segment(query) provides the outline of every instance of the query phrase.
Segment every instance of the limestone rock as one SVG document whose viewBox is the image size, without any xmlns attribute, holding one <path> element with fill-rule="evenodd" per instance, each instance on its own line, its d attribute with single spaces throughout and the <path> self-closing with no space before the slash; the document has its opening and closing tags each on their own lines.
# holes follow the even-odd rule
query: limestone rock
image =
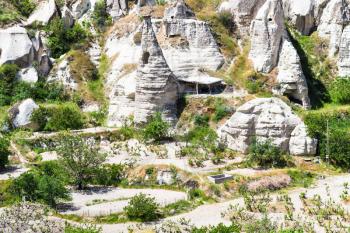
<svg viewBox="0 0 350 233">
<path fill-rule="evenodd" d="M 107 10 L 110 15 L 113 19 L 115 19 L 127 14 L 128 12 L 128 0 L 107 0 Z"/>
<path fill-rule="evenodd" d="M 312 31 L 315 26 L 314 5 L 314 1 L 312 0 L 306 0 L 302 1 L 296 0 L 284 0 L 283 3 L 284 13 L 285 17 L 289 19 L 291 23 L 295 26 L 298 31 L 305 35 L 309 35 Z"/>
<path fill-rule="evenodd" d="M 14 63 L 21 67 L 25 67 L 29 66 L 32 62 L 34 58 L 34 51 L 32 42 L 28 36 L 26 29 L 18 26 L 14 26 L 6 29 L 0 30 L 0 65 L 7 63 Z"/>
<path fill-rule="evenodd" d="M 195 15 L 192 10 L 189 9 L 183 0 L 177 0 L 169 7 L 165 10 L 164 15 L 164 19 L 170 20 L 171 19 L 183 19 L 194 18 L 195 16 Z"/>
<path fill-rule="evenodd" d="M 249 56 L 253 63 L 254 69 L 259 72 L 268 73 L 277 65 L 279 51 L 284 33 L 285 31 L 282 4 L 280 0 L 267 0 L 263 6 L 261 7 L 251 25 L 251 48 Z"/>
<path fill-rule="evenodd" d="M 46 53 L 43 53 L 40 58 L 39 60 L 38 71 L 39 75 L 45 77 L 49 74 L 53 66 L 51 61 L 49 57 Z"/>
<path fill-rule="evenodd" d="M 65 27 L 65 28 L 69 28 L 73 26 L 74 24 L 74 17 L 72 11 L 66 6 L 64 6 L 61 12 L 62 16 L 63 23 Z"/>
<path fill-rule="evenodd" d="M 314 154 L 316 147 L 315 141 L 302 132 L 302 126 L 298 126 L 303 124 L 300 118 L 294 114 L 289 106 L 281 100 L 277 98 L 259 98 L 250 101 L 239 107 L 233 115 L 218 131 L 219 139 L 231 149 L 244 153 L 248 153 L 248 148 L 254 137 L 258 140 L 270 140 L 283 151 L 298 154 L 301 150 L 308 154 Z"/>
<path fill-rule="evenodd" d="M 17 73 L 17 78 L 21 81 L 27 82 L 28 83 L 36 83 L 38 80 L 38 74 L 35 68 L 33 67 L 28 67 L 30 68 L 25 68 L 21 70 Z"/>
<path fill-rule="evenodd" d="M 47 25 L 53 17 L 58 15 L 58 10 L 56 6 L 55 0 L 45 0 L 40 2 L 37 8 L 35 10 L 29 17 L 26 23 L 26 25 L 31 25 L 35 22 L 36 22 L 43 25 Z"/>
<path fill-rule="evenodd" d="M 160 170 L 159 172 L 158 170 L 157 176 L 157 180 L 158 184 L 162 185 L 166 184 L 164 185 L 172 185 L 174 182 L 174 173 L 170 170 Z"/>
<path fill-rule="evenodd" d="M 72 6 L 72 8 L 71 8 L 74 18 L 77 19 L 81 18 L 91 7 L 91 3 L 90 0 L 77 0 Z"/>
<path fill-rule="evenodd" d="M 14 128 L 29 128 L 33 127 L 32 123 L 31 122 L 31 118 L 33 111 L 40 107 L 31 99 L 27 99 L 23 101 L 14 105 L 9 111 L 9 118 Z"/>
<path fill-rule="evenodd" d="M 326 6 L 323 11 L 317 30 L 319 34 L 319 36 L 329 40 L 329 55 L 334 56 L 338 52 L 342 34 L 343 29 L 343 25 L 350 20 L 349 15 L 345 12 L 348 12 L 349 4 L 347 1 L 341 0 L 331 0 Z"/>
<path fill-rule="evenodd" d="M 234 17 L 234 20 L 241 35 L 244 36 L 248 36 L 250 31 L 250 27 L 251 23 L 256 16 L 257 13 L 260 8 L 266 1 L 267 0 L 226 0 L 221 4 L 219 8 L 219 12 L 227 12 L 231 13 Z"/>
<path fill-rule="evenodd" d="M 174 124 L 177 119 L 176 115 L 177 107 L 176 107 L 178 96 L 178 84 L 176 79 L 166 62 L 161 49 L 159 46 L 156 36 L 152 27 L 151 18 L 149 17 L 145 17 L 142 33 L 142 41 L 141 45 L 142 49 L 142 57 L 138 69 L 138 78 L 136 82 L 135 104 L 136 106 L 134 116 L 134 120 L 136 124 L 144 124 L 157 112 L 161 112 L 164 119 L 170 123 Z"/>
<path fill-rule="evenodd" d="M 343 31 L 340 42 L 339 50 L 338 67 L 338 75 L 343 77 L 348 76 L 350 76 L 350 25 L 347 25 Z"/>
<path fill-rule="evenodd" d="M 64 60 L 58 64 L 57 68 L 47 79 L 48 82 L 57 82 L 63 84 L 64 87 L 71 90 L 77 90 L 78 88 L 78 83 L 74 79 L 71 74 L 70 71 L 69 63 L 67 59 Z"/>
<path fill-rule="evenodd" d="M 306 80 L 304 75 L 302 69 L 299 56 L 297 52 L 290 41 L 286 39 L 284 39 L 280 55 L 279 54 L 278 73 L 277 80 L 278 84 L 274 91 L 276 93 L 280 95 L 285 95 L 293 98 L 294 99 L 298 100 L 302 103 L 303 107 L 307 109 L 311 107 L 310 102 L 308 95 L 308 88 Z"/>
<path fill-rule="evenodd" d="M 137 0 L 137 5 L 138 7 L 147 6 L 152 6 L 156 5 L 156 0 Z"/>
</svg>

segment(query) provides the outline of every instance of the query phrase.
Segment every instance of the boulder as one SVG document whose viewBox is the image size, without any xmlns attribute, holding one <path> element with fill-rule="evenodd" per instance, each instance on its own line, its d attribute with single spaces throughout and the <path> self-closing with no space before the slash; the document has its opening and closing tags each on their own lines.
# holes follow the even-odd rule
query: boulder
<svg viewBox="0 0 350 233">
<path fill-rule="evenodd" d="M 234 18 L 235 23 L 238 29 L 238 30 L 242 36 L 249 36 L 250 32 L 250 27 L 251 23 L 256 16 L 257 13 L 260 8 L 266 1 L 267 0 L 225 0 L 219 7 L 219 12 L 228 12 L 232 14 Z"/>
<path fill-rule="evenodd" d="M 185 3 L 184 0 L 178 0 L 173 3 L 172 3 L 170 7 L 166 8 L 164 14 L 164 19 L 170 20 L 173 19 L 183 19 L 194 18 L 195 16 L 195 15 L 192 10 L 189 9 Z"/>
<path fill-rule="evenodd" d="M 16 64 L 20 67 L 24 68 L 30 66 L 34 59 L 34 50 L 32 42 L 28 36 L 26 29 L 18 26 L 14 26 L 6 29 L 0 30 L 0 65 L 7 63 L 12 63 Z"/>
<path fill-rule="evenodd" d="M 74 79 L 71 74 L 68 60 L 66 59 L 65 59 L 57 65 L 55 72 L 52 73 L 47 79 L 48 82 L 57 82 L 63 84 L 64 87 L 69 90 L 77 90 L 78 88 L 78 83 Z"/>
<path fill-rule="evenodd" d="M 163 119 L 171 124 L 175 124 L 176 120 L 178 93 L 178 84 L 176 79 L 169 67 L 164 57 L 161 49 L 159 45 L 154 31 L 152 27 L 151 18 L 149 17 L 145 17 L 142 32 L 142 40 L 141 44 L 142 52 L 140 63 L 138 67 L 136 84 L 134 120 L 136 124 L 142 124 L 147 123 L 150 118 L 157 112 L 161 112 Z"/>
<path fill-rule="evenodd" d="M 338 52 L 342 34 L 344 25 L 350 20 L 347 13 L 349 4 L 346 0 L 331 0 L 324 9 L 317 29 L 319 36 L 328 40 L 329 40 L 329 56 L 335 56 Z"/>
<path fill-rule="evenodd" d="M 138 7 L 147 6 L 152 6 L 156 5 L 156 0 L 137 0 L 137 5 Z"/>
<path fill-rule="evenodd" d="M 31 99 L 26 99 L 14 105 L 9 111 L 9 118 L 11 123 L 14 128 L 32 128 L 34 127 L 31 121 L 31 116 L 35 109 L 39 108 L 39 106 Z"/>
<path fill-rule="evenodd" d="M 170 170 L 160 170 L 159 172 L 158 170 L 157 177 L 157 181 L 159 185 L 171 185 L 175 182 L 174 177 L 174 173 Z"/>
<path fill-rule="evenodd" d="M 38 72 L 40 76 L 44 77 L 48 76 L 53 66 L 51 60 L 47 54 L 45 53 L 43 53 L 39 59 L 38 66 Z"/>
<path fill-rule="evenodd" d="M 297 52 L 290 41 L 286 38 L 284 39 L 280 55 L 279 54 L 278 73 L 277 79 L 278 85 L 274 89 L 274 93 L 281 95 L 285 95 L 294 99 L 300 101 L 304 108 L 306 109 L 310 108 L 310 101 L 308 95 L 308 88 L 306 80 L 304 75 L 302 69 L 299 56 Z"/>
<path fill-rule="evenodd" d="M 74 17 L 72 12 L 68 7 L 64 6 L 61 12 L 62 16 L 63 23 L 65 27 L 65 28 L 69 28 L 73 26 L 74 24 Z"/>
<path fill-rule="evenodd" d="M 290 22 L 294 25 L 296 29 L 304 35 L 308 35 L 311 33 L 315 26 L 314 7 L 314 1 L 312 0 L 306 0 L 302 1 L 296 0 L 284 0 L 283 3 L 284 13 L 285 17 L 289 19 Z"/>
<path fill-rule="evenodd" d="M 116 19 L 127 14 L 128 12 L 128 0 L 107 0 L 107 10 L 110 15 L 113 19 Z"/>
<path fill-rule="evenodd" d="M 337 61 L 338 69 L 338 75 L 342 77 L 349 76 L 350 76 L 350 25 L 347 25 L 343 31 L 340 42 L 339 50 L 338 63 Z"/>
<path fill-rule="evenodd" d="M 36 22 L 42 25 L 47 25 L 50 21 L 50 20 L 59 15 L 58 10 L 56 6 L 55 0 L 43 0 L 45 1 L 40 1 L 39 4 L 34 11 L 29 17 L 26 22 L 26 25 L 31 25 Z"/>
<path fill-rule="evenodd" d="M 282 40 L 285 30 L 283 12 L 281 0 L 267 0 L 263 6 L 261 7 L 251 25 L 251 49 L 248 57 L 252 60 L 254 68 L 257 72 L 269 73 L 273 68 L 277 66 L 279 50 L 281 46 Z"/>
<path fill-rule="evenodd" d="M 28 67 L 30 68 L 25 68 L 20 70 L 17 74 L 17 79 L 21 81 L 23 81 L 29 83 L 36 83 L 38 80 L 38 74 L 35 68 L 33 67 Z"/>
<path fill-rule="evenodd" d="M 221 142 L 226 144 L 230 149 L 246 153 L 248 152 L 250 143 L 251 143 L 255 137 L 258 140 L 269 140 L 283 151 L 288 153 L 300 155 L 303 150 L 304 155 L 313 154 L 316 150 L 316 140 L 308 137 L 304 130 L 302 120 L 294 114 L 289 106 L 281 100 L 277 98 L 259 98 L 250 101 L 239 107 L 230 119 L 217 131 Z"/>
<path fill-rule="evenodd" d="M 76 2 L 72 4 L 71 10 L 73 15 L 75 19 L 79 19 L 80 18 L 91 8 L 91 4 L 90 0 L 77 0 Z"/>
</svg>

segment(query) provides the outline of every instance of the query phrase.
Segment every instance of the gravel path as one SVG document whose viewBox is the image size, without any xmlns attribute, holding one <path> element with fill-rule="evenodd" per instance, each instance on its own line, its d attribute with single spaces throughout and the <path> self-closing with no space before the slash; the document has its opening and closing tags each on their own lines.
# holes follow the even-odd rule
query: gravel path
<svg viewBox="0 0 350 233">
<path fill-rule="evenodd" d="M 239 198 L 234 200 L 221 203 L 217 203 L 213 204 L 203 205 L 187 213 L 175 216 L 165 219 L 166 220 L 177 220 L 181 218 L 184 218 L 191 221 L 193 225 L 200 227 L 200 226 L 217 225 L 220 223 L 225 223 L 229 224 L 229 221 L 225 219 L 221 216 L 221 213 L 228 209 L 232 204 L 243 204 L 243 198 Z M 293 190 L 288 193 L 291 198 L 296 210 L 300 212 L 302 207 L 302 204 L 299 198 L 300 193 L 305 192 L 307 197 L 311 197 L 315 194 L 320 195 L 322 199 L 328 198 L 327 193 L 327 186 L 328 188 L 330 197 L 334 199 L 335 201 L 339 201 L 339 196 L 342 192 L 344 188 L 343 185 L 346 182 L 350 183 L 350 174 L 338 176 L 330 177 L 323 180 L 318 181 L 313 187 L 307 188 L 302 188 L 295 190 Z M 120 233 L 127 232 L 128 227 L 134 225 L 134 223 L 128 223 L 124 224 L 108 224 L 102 225 L 103 231 L 105 233 Z"/>
</svg>

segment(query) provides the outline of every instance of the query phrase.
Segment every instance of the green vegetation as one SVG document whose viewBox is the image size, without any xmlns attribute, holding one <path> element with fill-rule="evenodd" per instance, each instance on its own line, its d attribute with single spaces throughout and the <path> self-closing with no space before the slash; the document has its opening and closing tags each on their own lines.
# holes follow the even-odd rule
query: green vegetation
<svg viewBox="0 0 350 233">
<path fill-rule="evenodd" d="M 241 228 L 237 225 L 233 224 L 229 226 L 225 226 L 224 224 L 220 223 L 220 224 L 216 226 L 212 226 L 206 227 L 196 228 L 192 229 L 191 233 L 237 233 L 241 232 Z M 258 232 L 260 232 L 259 230 Z"/>
<path fill-rule="evenodd" d="M 126 171 L 126 166 L 122 164 L 103 164 L 103 165 L 96 169 L 95 174 L 93 178 L 91 183 L 94 184 L 106 186 L 116 186 L 120 184 L 124 179 L 125 181 Z"/>
<path fill-rule="evenodd" d="M 333 102 L 337 104 L 350 104 L 350 79 L 349 77 L 343 78 L 338 77 L 337 79 L 333 81 L 330 87 L 330 94 L 332 101 Z"/>
<path fill-rule="evenodd" d="M 288 175 L 290 176 L 292 180 L 291 185 L 297 187 L 304 187 L 306 188 L 310 186 L 313 182 L 315 178 L 315 175 L 310 172 L 306 171 L 296 170 L 293 169 L 288 171 Z"/>
<path fill-rule="evenodd" d="M 65 28 L 64 24 L 62 19 L 57 18 L 52 20 L 50 24 L 45 29 L 48 34 L 48 46 L 50 49 L 54 58 L 58 58 L 62 55 L 70 50 L 74 45 L 79 44 L 83 44 L 84 41 L 88 36 L 87 32 L 77 23 L 71 28 Z"/>
<path fill-rule="evenodd" d="M 10 154 L 9 148 L 10 144 L 7 138 L 3 137 L 0 133 L 0 170 L 4 168 L 8 163 L 9 162 L 8 158 Z"/>
<path fill-rule="evenodd" d="M 38 202 L 42 202 L 54 208 L 60 200 L 69 200 L 70 198 L 69 191 L 65 188 L 66 183 L 63 177 L 64 172 L 57 164 L 50 162 L 48 163 L 44 163 L 38 168 L 25 173 L 20 176 L 13 181 L 9 188 L 8 192 L 19 200 L 21 200 L 24 198 L 28 201 Z"/>
<path fill-rule="evenodd" d="M 133 220 L 146 221 L 152 221 L 158 219 L 159 215 L 159 205 L 155 202 L 155 198 L 149 197 L 144 194 L 140 194 L 135 196 L 130 200 L 129 205 L 124 208 L 124 210 L 129 219 Z"/>
<path fill-rule="evenodd" d="M 112 21 L 112 20 L 107 11 L 107 8 L 106 3 L 104 0 L 100 0 L 96 2 L 93 14 L 92 16 L 93 22 L 98 30 L 103 31 L 103 29 L 107 26 L 111 25 Z"/>
<path fill-rule="evenodd" d="M 257 164 L 258 166 L 265 167 L 283 167 L 287 166 L 290 159 L 285 155 L 283 155 L 279 148 L 271 143 L 272 142 L 268 140 L 264 141 L 261 141 L 254 139 L 249 148 L 249 155 L 247 161 L 250 164 Z"/>
<path fill-rule="evenodd" d="M 223 100 L 221 99 L 216 99 L 215 104 L 215 110 L 214 114 L 213 119 L 215 122 L 218 122 L 227 116 L 232 112 L 230 108 L 229 108 L 225 105 Z"/>
<path fill-rule="evenodd" d="M 84 189 L 86 185 L 92 178 L 96 176 L 96 171 L 106 159 L 106 154 L 100 153 L 100 149 L 92 142 L 87 141 L 82 138 L 78 136 L 74 136 L 66 134 L 63 134 L 61 138 L 60 144 L 57 150 L 61 162 L 64 167 L 70 176 L 72 181 L 77 187 L 79 190 Z"/>
<path fill-rule="evenodd" d="M 157 112 L 150 120 L 145 127 L 143 131 L 143 136 L 145 140 L 153 140 L 157 142 L 158 142 L 163 139 L 168 135 L 169 124 L 162 119 L 162 116 L 160 112 Z"/>
<path fill-rule="evenodd" d="M 23 16 L 27 17 L 32 13 L 35 8 L 35 3 L 31 0 L 9 0 L 12 4 Z"/>
<path fill-rule="evenodd" d="M 73 103 L 64 103 L 57 105 L 41 106 L 33 112 L 32 121 L 38 125 L 38 130 L 43 131 L 56 131 L 80 129 L 85 125 L 85 117 L 78 106 Z"/>
<path fill-rule="evenodd" d="M 0 3 L 0 26 L 5 25 L 9 23 L 18 21 L 20 19 L 20 15 L 15 8 L 10 2 L 2 1 Z"/>
<path fill-rule="evenodd" d="M 66 225 L 64 232 L 65 233 L 101 233 L 102 231 L 102 229 L 98 227 L 91 225 L 81 226 L 83 227 L 78 226 Z"/>
</svg>

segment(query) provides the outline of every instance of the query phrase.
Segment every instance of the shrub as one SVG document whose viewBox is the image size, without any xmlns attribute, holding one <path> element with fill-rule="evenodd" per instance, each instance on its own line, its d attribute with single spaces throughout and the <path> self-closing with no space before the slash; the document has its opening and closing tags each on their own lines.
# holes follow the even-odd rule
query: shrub
<svg viewBox="0 0 350 233">
<path fill-rule="evenodd" d="M 270 140 L 261 141 L 254 139 L 249 148 L 249 155 L 247 160 L 248 162 L 257 164 L 258 166 L 265 167 L 283 167 L 287 165 L 288 161 L 287 157 L 283 155 L 279 148 L 273 145 Z"/>
<path fill-rule="evenodd" d="M 215 110 L 214 114 L 213 119 L 215 122 L 219 122 L 220 120 L 224 118 L 231 113 L 231 110 L 227 107 L 224 104 L 222 100 L 223 99 L 217 99 L 216 103 L 215 104 Z"/>
<path fill-rule="evenodd" d="M 22 15 L 27 17 L 32 13 L 35 8 L 35 4 L 30 0 L 10 0 L 10 1 L 17 9 Z"/>
<path fill-rule="evenodd" d="M 331 85 L 330 90 L 330 94 L 331 98 L 334 103 L 343 104 L 350 104 L 350 78 L 348 77 L 344 78 L 337 78 Z"/>
<path fill-rule="evenodd" d="M 196 228 L 192 229 L 191 233 L 237 233 L 241 232 L 239 226 L 235 224 L 229 225 L 231 226 L 226 226 L 222 223 L 218 224 L 220 225 L 214 226 L 204 227 L 200 228 Z"/>
<path fill-rule="evenodd" d="M 150 221 L 155 220 L 159 217 L 158 211 L 159 209 L 159 205 L 155 202 L 155 198 L 149 197 L 144 194 L 140 194 L 135 196 L 130 200 L 129 205 L 124 208 L 124 210 L 128 217 L 132 220 Z"/>
<path fill-rule="evenodd" d="M 4 168 L 8 163 L 9 162 L 8 158 L 10 154 L 9 146 L 10 144 L 7 138 L 4 137 L 0 135 L 0 170 Z"/>
<path fill-rule="evenodd" d="M 145 127 L 143 133 L 145 141 L 146 140 L 150 140 L 159 141 L 166 137 L 167 136 L 169 127 L 170 127 L 169 124 L 162 119 L 162 116 L 160 112 L 157 112 L 151 119 L 147 125 Z"/>
<path fill-rule="evenodd" d="M 102 232 L 102 229 L 93 225 L 78 226 L 74 226 L 67 224 L 65 227 L 64 233 L 98 233 Z"/>
<path fill-rule="evenodd" d="M 215 148 L 215 143 L 217 139 L 217 135 L 215 131 L 212 129 L 208 127 L 195 127 L 185 135 L 185 138 L 186 142 L 190 142 L 195 145 L 201 146 L 205 148 L 213 149 L 214 146 Z"/>
<path fill-rule="evenodd" d="M 111 18 L 108 13 L 107 10 L 106 2 L 104 0 L 100 0 L 96 2 L 92 17 L 94 23 L 97 27 L 95 28 L 103 28 L 106 26 L 110 25 L 112 22 Z"/>
<path fill-rule="evenodd" d="M 121 164 L 105 164 L 101 167 L 96 169 L 95 176 L 92 183 L 100 185 L 108 186 L 115 185 L 119 185 L 125 177 L 126 172 L 126 168 L 125 165 Z"/>
<path fill-rule="evenodd" d="M 7 64 L 0 66 L 0 91 L 1 89 L 0 96 L 0 106 L 9 105 L 11 102 L 12 91 L 14 86 L 16 75 L 19 70 L 18 66 L 10 64 Z"/>
<path fill-rule="evenodd" d="M 205 127 L 209 125 L 209 116 L 207 115 L 195 115 L 194 120 L 195 127 L 196 126 L 205 126 Z"/>
<path fill-rule="evenodd" d="M 291 177 L 292 183 L 290 183 L 294 186 L 300 186 L 305 188 L 309 187 L 312 183 L 315 177 L 315 175 L 307 171 L 291 170 L 290 169 L 287 173 Z"/>
</svg>

